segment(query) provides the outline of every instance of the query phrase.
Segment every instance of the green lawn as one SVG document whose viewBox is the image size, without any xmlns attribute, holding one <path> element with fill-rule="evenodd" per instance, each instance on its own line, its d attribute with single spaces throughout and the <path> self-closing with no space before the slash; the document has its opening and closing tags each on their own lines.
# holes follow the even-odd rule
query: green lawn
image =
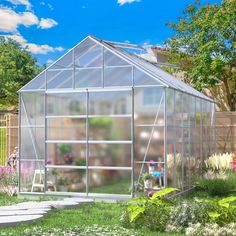
<svg viewBox="0 0 236 236">
<path fill-rule="evenodd" d="M 43 219 L 41 221 L 31 225 L 23 225 L 15 227 L 0 229 L 0 235 L 25 235 L 23 236 L 32 235 L 37 235 L 35 234 L 27 234 L 27 232 L 32 232 L 33 228 L 37 226 L 41 228 L 39 229 L 45 232 L 49 232 L 51 228 L 55 228 L 59 231 L 57 235 L 66 235 L 62 232 L 68 229 L 76 227 L 82 228 L 84 233 L 87 227 L 88 229 L 92 225 L 99 225 L 95 227 L 101 227 L 108 226 L 111 230 L 117 226 L 121 227 L 119 219 L 120 219 L 121 213 L 125 205 L 118 203 L 96 203 L 93 205 L 87 205 L 81 206 L 77 209 L 63 210 L 53 210 Z M 130 235 L 152 236 L 157 235 L 165 236 L 172 235 L 178 235 L 176 234 L 168 234 L 164 233 L 162 234 L 148 231 L 143 229 L 144 230 L 130 230 Z M 15 197 L 10 198 L 2 195 L 0 195 L 0 205 L 13 204 L 23 200 Z M 94 234 L 90 232 L 88 235 L 94 236 L 99 234 Z M 124 235 L 123 233 L 116 235 Z"/>
</svg>

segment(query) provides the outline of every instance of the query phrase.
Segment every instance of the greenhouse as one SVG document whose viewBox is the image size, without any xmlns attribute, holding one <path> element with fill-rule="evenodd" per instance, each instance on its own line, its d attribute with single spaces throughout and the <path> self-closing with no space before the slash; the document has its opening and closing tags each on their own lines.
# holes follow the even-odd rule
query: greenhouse
<svg viewBox="0 0 236 236">
<path fill-rule="evenodd" d="M 183 191 L 191 190 L 194 180 L 201 175 L 204 161 L 215 149 L 215 105 L 214 101 L 163 70 L 160 65 L 145 60 L 138 54 L 144 49 L 137 45 L 105 41 L 92 36 L 88 36 L 78 44 L 27 84 L 19 92 L 19 105 L 20 130 L 19 191 L 20 195 L 38 194 L 36 195 L 71 195 L 94 198 L 127 199 L 137 196 L 141 192 L 157 191 L 167 187 L 176 187 Z M 150 185 L 144 185 L 144 176 L 152 180 Z"/>
</svg>

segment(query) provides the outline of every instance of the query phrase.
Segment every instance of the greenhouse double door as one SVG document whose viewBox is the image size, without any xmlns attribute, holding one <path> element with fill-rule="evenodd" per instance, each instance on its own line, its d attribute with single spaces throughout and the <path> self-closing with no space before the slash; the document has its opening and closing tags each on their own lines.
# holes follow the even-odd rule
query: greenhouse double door
<svg viewBox="0 0 236 236">
<path fill-rule="evenodd" d="M 106 195 L 115 194 L 131 196 L 133 181 L 132 165 L 133 145 L 132 113 L 133 109 L 132 89 L 110 90 L 90 90 L 60 93 L 51 91 L 46 94 L 46 117 L 45 121 L 46 133 L 45 137 L 46 159 L 47 164 L 45 168 L 46 176 L 46 192 L 50 191 L 64 193 L 78 193 L 82 195 L 91 196 Z"/>
</svg>

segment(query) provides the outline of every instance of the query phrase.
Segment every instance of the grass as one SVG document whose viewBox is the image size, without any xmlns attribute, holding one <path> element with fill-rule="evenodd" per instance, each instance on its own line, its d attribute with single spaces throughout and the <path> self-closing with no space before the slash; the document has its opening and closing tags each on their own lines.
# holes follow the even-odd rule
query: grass
<svg viewBox="0 0 236 236">
<path fill-rule="evenodd" d="M 77 226 L 80 227 L 85 228 L 95 224 L 101 226 L 108 226 L 112 227 L 116 225 L 120 226 L 120 222 L 119 220 L 122 212 L 124 208 L 124 204 L 118 203 L 96 203 L 92 205 L 85 205 L 81 206 L 77 209 L 59 210 L 52 210 L 47 217 L 36 223 L 31 225 L 22 225 L 15 227 L 1 229 L 0 235 L 24 235 L 23 231 L 27 229 L 29 230 L 33 229 L 36 225 L 41 227 L 45 232 L 50 230 L 51 228 L 55 228 L 60 229 L 61 233 L 64 230 L 72 228 Z M 136 233 L 133 235 L 148 236 L 154 236 L 158 235 L 163 236 L 175 236 L 173 235 L 179 236 L 182 234 L 172 234 L 152 232 L 144 229 L 137 229 L 129 231 Z M 0 205 L 14 204 L 21 201 L 25 201 L 23 199 L 19 199 L 15 197 L 7 197 L 3 195 L 0 195 Z M 129 234 L 132 235 L 132 233 Z"/>
</svg>

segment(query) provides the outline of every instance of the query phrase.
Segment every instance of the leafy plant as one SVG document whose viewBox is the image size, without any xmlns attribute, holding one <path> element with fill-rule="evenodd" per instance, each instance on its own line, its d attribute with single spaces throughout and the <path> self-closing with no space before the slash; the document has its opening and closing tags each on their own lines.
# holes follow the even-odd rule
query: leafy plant
<svg viewBox="0 0 236 236">
<path fill-rule="evenodd" d="M 236 174 L 232 172 L 226 172 L 224 178 L 211 178 L 205 179 L 207 178 L 201 178 L 197 180 L 196 185 L 199 188 L 203 190 L 209 194 L 211 196 L 225 196 L 235 191 L 236 189 Z"/>
<path fill-rule="evenodd" d="M 210 218 L 208 214 L 208 211 L 209 207 L 205 204 L 194 201 L 189 201 L 185 200 L 180 202 L 172 210 L 170 216 L 170 220 L 169 225 L 174 225 L 178 227 L 179 228 L 184 228 L 191 224 L 201 223 L 205 223 L 209 222 Z"/>
<path fill-rule="evenodd" d="M 127 202 L 128 206 L 127 208 L 130 224 L 132 225 L 145 227 L 154 230 L 159 231 L 163 231 L 165 228 L 167 221 L 168 223 L 169 215 L 170 211 L 173 205 L 172 201 L 166 198 L 167 195 L 176 191 L 178 191 L 178 189 L 174 188 L 168 188 L 161 190 L 158 192 L 154 193 L 152 197 L 148 198 L 147 197 L 137 198 L 132 199 Z"/>
<path fill-rule="evenodd" d="M 71 153 L 72 151 L 72 146 L 69 144 L 60 144 L 59 147 L 60 152 L 63 156 L 64 155 L 68 153 Z"/>
<path fill-rule="evenodd" d="M 208 199 L 198 200 L 198 202 L 205 203 L 207 203 L 211 208 L 208 212 L 208 214 L 210 218 L 211 223 L 216 223 L 220 225 L 223 225 L 227 223 L 236 222 L 236 196 L 232 196 L 224 198 L 220 199 Z"/>
<path fill-rule="evenodd" d="M 148 174 L 149 173 L 145 173 L 142 175 L 142 179 L 143 181 L 152 179 L 152 175 Z"/>
</svg>

